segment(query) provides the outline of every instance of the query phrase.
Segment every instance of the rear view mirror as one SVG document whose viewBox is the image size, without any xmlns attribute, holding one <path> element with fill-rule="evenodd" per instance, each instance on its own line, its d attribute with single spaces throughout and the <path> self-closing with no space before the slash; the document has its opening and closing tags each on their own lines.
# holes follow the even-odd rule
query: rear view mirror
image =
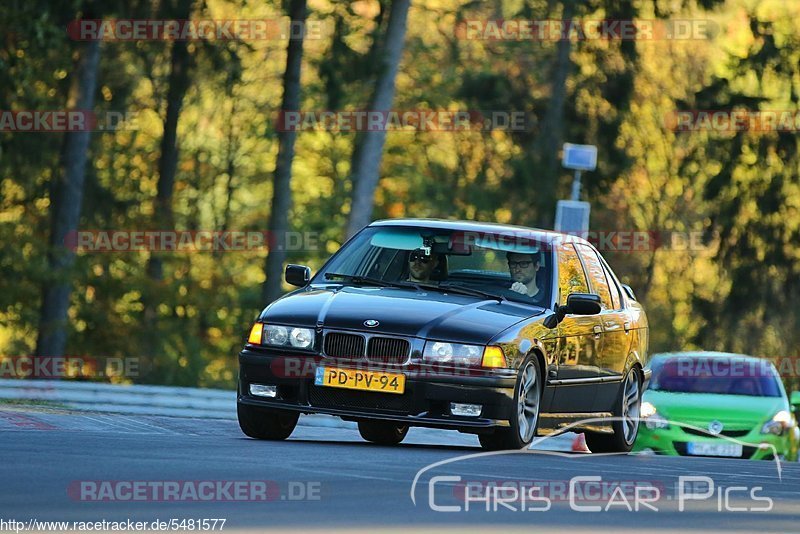
<svg viewBox="0 0 800 534">
<path fill-rule="evenodd" d="M 598 294 L 582 293 L 573 293 L 568 296 L 566 305 L 569 309 L 568 313 L 576 315 L 592 315 L 600 313 L 601 309 L 601 300 Z"/>
<path fill-rule="evenodd" d="M 309 267 L 303 265 L 287 264 L 285 271 L 285 278 L 286 282 L 294 286 L 303 287 L 307 285 L 311 277 L 311 271 Z"/>
</svg>

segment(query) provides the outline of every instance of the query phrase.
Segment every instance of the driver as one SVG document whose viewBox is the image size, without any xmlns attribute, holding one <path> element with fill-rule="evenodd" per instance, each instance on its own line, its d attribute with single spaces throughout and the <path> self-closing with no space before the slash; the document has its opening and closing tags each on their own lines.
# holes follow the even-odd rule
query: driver
<svg viewBox="0 0 800 534">
<path fill-rule="evenodd" d="M 409 254 L 408 261 L 408 265 L 409 277 L 406 281 L 422 283 L 436 283 L 436 280 L 431 280 L 431 276 L 440 263 L 439 255 L 435 253 L 426 254 L 425 250 L 421 249 L 415 249 Z"/>
<path fill-rule="evenodd" d="M 516 292 L 530 297 L 534 297 L 538 295 L 540 291 L 536 282 L 536 277 L 540 264 L 539 258 L 538 254 L 526 253 L 507 252 L 507 258 L 508 266 L 513 283 L 510 289 Z"/>
</svg>

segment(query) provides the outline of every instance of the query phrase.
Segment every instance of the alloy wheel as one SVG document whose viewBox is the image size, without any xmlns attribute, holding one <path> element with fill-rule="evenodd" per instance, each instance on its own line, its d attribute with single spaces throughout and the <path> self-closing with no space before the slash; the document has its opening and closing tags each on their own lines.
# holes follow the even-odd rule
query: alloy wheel
<svg viewBox="0 0 800 534">
<path fill-rule="evenodd" d="M 519 436 L 523 442 L 529 442 L 533 439 L 539 412 L 540 394 L 540 390 L 538 382 L 538 374 L 535 366 L 529 362 L 523 370 L 519 384 L 517 413 L 518 417 Z"/>
<path fill-rule="evenodd" d="M 630 370 L 626 378 L 622 400 L 622 418 L 624 437 L 626 443 L 631 443 L 636 438 L 639 423 L 640 409 L 640 389 L 638 375 L 635 368 Z"/>
</svg>

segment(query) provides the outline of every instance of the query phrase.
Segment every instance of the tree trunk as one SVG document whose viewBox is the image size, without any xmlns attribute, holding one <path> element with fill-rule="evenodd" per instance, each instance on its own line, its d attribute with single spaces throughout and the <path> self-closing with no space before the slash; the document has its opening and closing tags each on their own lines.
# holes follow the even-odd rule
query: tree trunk
<svg viewBox="0 0 800 534">
<path fill-rule="evenodd" d="M 64 356 L 67 337 L 67 319 L 71 289 L 71 270 L 75 261 L 75 251 L 65 247 L 65 240 L 69 234 L 77 232 L 83 198 L 87 159 L 91 131 L 66 132 L 64 139 L 62 158 L 63 172 L 51 185 L 51 228 L 47 261 L 52 278 L 44 283 L 42 305 L 36 351 L 36 356 Z M 69 92 L 67 108 L 90 111 L 94 107 L 100 52 L 99 41 L 89 41 L 81 46 Z"/>
<path fill-rule="evenodd" d="M 167 105 L 166 115 L 163 124 L 163 133 L 160 146 L 160 157 L 158 165 L 159 180 L 158 179 L 154 218 L 158 225 L 157 231 L 166 231 L 174 229 L 172 201 L 179 154 L 177 142 L 177 126 L 184 98 L 189 86 L 190 58 L 187 41 L 173 41 L 171 56 L 171 69 L 168 82 Z M 147 270 L 149 277 L 155 281 L 161 281 L 163 277 L 163 260 L 159 254 L 151 252 Z M 179 19 L 189 19 L 191 12 L 191 0 L 181 0 Z"/>
<path fill-rule="evenodd" d="M 179 158 L 179 152 L 177 138 L 177 128 L 184 98 L 190 83 L 189 71 L 191 66 L 191 60 L 187 41 L 173 41 L 171 52 L 171 68 L 168 81 L 166 114 L 163 123 L 163 132 L 160 144 L 157 191 L 154 206 L 154 215 L 155 231 L 174 231 L 174 218 L 172 205 L 174 187 Z M 144 366 L 147 370 L 143 372 L 143 380 L 153 380 L 157 374 L 172 372 L 177 364 L 171 366 L 169 371 L 160 371 L 160 359 L 162 340 L 158 332 L 158 305 L 162 300 L 161 283 L 164 279 L 163 252 L 151 251 L 145 271 L 151 282 L 145 289 L 142 296 L 144 330 L 149 334 L 143 341 L 143 355 L 150 360 L 145 362 Z M 170 4 L 169 16 L 178 19 L 189 19 L 191 14 L 192 0 L 177 0 L 177 4 Z"/>
<path fill-rule="evenodd" d="M 387 132 L 384 130 L 364 132 L 354 150 L 351 168 L 351 177 L 353 184 L 350 213 L 347 232 L 347 238 L 351 237 L 371 221 L 374 202 L 374 194 L 378 184 L 381 158 Z M 404 46 L 407 18 L 410 0 L 393 0 L 387 27 L 386 39 L 381 68 L 370 104 L 369 111 L 385 112 L 390 110 L 395 92 L 395 80 Z"/>
<path fill-rule="evenodd" d="M 559 174 L 559 159 L 558 154 L 564 139 L 564 111 L 566 100 L 567 87 L 566 82 L 572 66 L 570 59 L 571 43 L 569 39 L 562 39 L 557 44 L 555 63 L 553 70 L 550 102 L 544 117 L 541 130 L 543 134 L 537 147 L 541 158 L 542 166 L 541 179 L 536 188 L 539 201 L 538 218 L 538 224 L 546 228 L 551 227 L 554 223 L 556 192 Z M 563 1 L 562 20 L 567 21 L 571 19 L 574 12 L 572 0 Z"/>
<path fill-rule="evenodd" d="M 279 147 L 273 182 L 273 194 L 268 226 L 269 248 L 265 264 L 266 279 L 262 288 L 263 299 L 268 303 L 278 298 L 282 292 L 283 265 L 286 259 L 286 235 L 289 228 L 289 214 L 292 202 L 291 193 L 291 175 L 297 131 L 279 131 L 278 136 Z M 287 48 L 286 68 L 283 79 L 284 90 L 281 112 L 300 111 L 301 90 L 300 79 L 303 49 L 303 37 L 296 39 L 290 39 Z M 307 17 L 306 0 L 292 0 L 289 6 L 289 15 L 293 26 L 303 26 Z"/>
</svg>

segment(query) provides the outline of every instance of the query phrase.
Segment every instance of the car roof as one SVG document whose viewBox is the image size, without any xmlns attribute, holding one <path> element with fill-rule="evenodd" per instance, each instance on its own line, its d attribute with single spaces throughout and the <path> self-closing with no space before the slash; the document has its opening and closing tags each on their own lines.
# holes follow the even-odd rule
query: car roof
<svg viewBox="0 0 800 534">
<path fill-rule="evenodd" d="M 691 351 L 660 353 L 652 355 L 651 361 L 656 359 L 663 360 L 690 358 L 713 358 L 726 359 L 735 361 L 758 362 L 769 361 L 767 359 L 743 354 L 715 351 L 705 351 L 699 350 L 697 351 Z"/>
<path fill-rule="evenodd" d="M 566 238 L 572 242 L 590 245 L 588 241 L 578 236 L 548 230 L 496 223 L 471 221 L 439 219 L 433 218 L 407 218 L 405 219 L 387 219 L 374 221 L 368 226 L 373 227 L 415 226 L 439 229 L 469 232 L 485 232 L 489 233 L 518 232 L 546 242 L 557 242 Z"/>
</svg>

